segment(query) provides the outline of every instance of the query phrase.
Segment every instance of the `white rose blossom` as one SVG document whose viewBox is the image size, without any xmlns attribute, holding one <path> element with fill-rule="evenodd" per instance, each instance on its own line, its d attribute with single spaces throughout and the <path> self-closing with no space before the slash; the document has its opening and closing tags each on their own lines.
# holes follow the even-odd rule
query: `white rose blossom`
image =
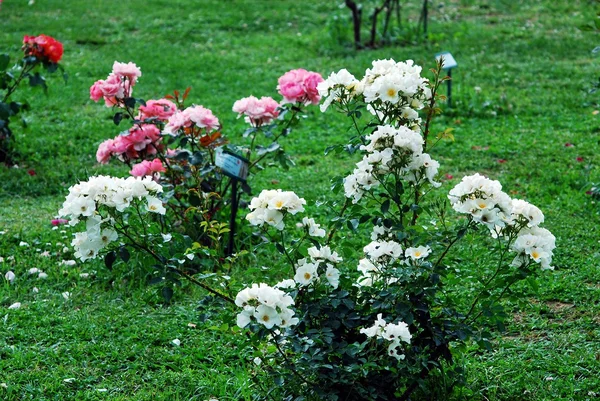
<svg viewBox="0 0 600 401">
<path fill-rule="evenodd" d="M 391 342 L 388 346 L 388 354 L 398 360 L 402 360 L 405 356 L 397 351 L 403 341 L 404 343 L 410 344 L 412 336 L 406 323 L 401 321 L 395 324 L 388 323 L 382 318 L 382 314 L 378 314 L 373 326 L 361 329 L 360 332 L 370 338 L 378 338 Z"/>
<path fill-rule="evenodd" d="M 245 217 L 251 224 L 257 226 L 262 226 L 266 224 L 274 227 L 280 231 L 284 229 L 284 224 L 283 219 L 285 214 L 289 213 L 293 215 L 304 211 L 304 206 L 306 202 L 303 198 L 299 198 L 294 192 L 278 190 L 263 190 L 258 197 L 253 198 L 249 206 L 251 212 Z"/>
<path fill-rule="evenodd" d="M 254 318 L 256 322 L 265 326 L 266 328 L 271 329 L 276 326 L 284 328 L 297 324 L 299 322 L 298 318 L 293 317 L 295 312 L 288 307 L 295 305 L 290 295 L 277 288 L 271 287 L 266 284 L 263 283 L 259 284 L 253 284 L 252 287 L 244 289 L 238 293 L 235 300 L 235 304 L 244 310 L 237 315 L 237 325 L 241 328 L 246 327 Z"/>
<path fill-rule="evenodd" d="M 141 178 L 137 177 L 120 178 L 105 176 L 92 176 L 89 180 L 72 186 L 59 212 L 59 216 L 68 218 L 70 226 L 74 226 L 84 220 L 86 224 L 86 231 L 74 233 L 74 237 L 71 243 L 75 250 L 74 255 L 83 261 L 97 257 L 100 251 L 112 242 L 118 240 L 118 234 L 113 228 L 114 220 L 110 217 L 103 218 L 100 214 L 101 209 L 112 210 L 123 212 L 135 201 L 144 202 L 144 208 L 148 213 L 165 214 L 166 210 L 161 200 L 157 197 L 164 189 L 150 177 Z"/>
</svg>

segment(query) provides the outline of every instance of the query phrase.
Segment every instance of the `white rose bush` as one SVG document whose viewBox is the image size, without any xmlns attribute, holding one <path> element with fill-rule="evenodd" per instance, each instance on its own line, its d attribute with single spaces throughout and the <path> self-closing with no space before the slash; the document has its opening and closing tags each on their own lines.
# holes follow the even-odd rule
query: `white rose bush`
<svg viewBox="0 0 600 401">
<path fill-rule="evenodd" d="M 305 213 L 314 205 L 289 189 L 262 190 L 250 201 L 245 219 L 255 232 L 255 250 L 272 244 L 271 269 L 284 279 L 274 284 L 259 279 L 243 288 L 204 280 L 209 274 L 238 256 L 223 257 L 222 236 L 228 231 L 223 212 L 230 183 L 212 161 L 217 149 L 229 142 L 221 134 L 218 119 L 204 106 L 183 107 L 180 95 L 153 103 L 131 98 L 131 92 L 141 73 L 134 65 L 115 64 L 112 75 L 91 87 L 91 97 L 119 110 L 113 121 L 133 120 L 132 129 L 99 147 L 99 162 L 115 157 L 126 163 L 142 160 L 127 179 L 99 176 L 73 186 L 59 214 L 75 227 L 82 227 L 72 241 L 76 256 L 83 261 L 103 255 L 109 268 L 118 257 L 128 261 L 130 248 L 140 252 L 139 262 L 157 268 L 153 281 L 188 279 L 232 307 L 232 324 L 245 334 L 254 350 L 249 357 L 259 399 L 308 400 L 390 400 L 428 399 L 436 377 L 455 384 L 462 378 L 453 357 L 469 340 L 489 349 L 492 328 L 503 329 L 503 301 L 515 284 L 551 268 L 556 238 L 542 226 L 545 217 L 539 207 L 507 195 L 499 182 L 479 174 L 467 175 L 453 189 L 444 190 L 438 176 L 440 164 L 430 152 L 440 140 L 453 139 L 450 129 L 431 136 L 432 119 L 440 113 L 438 88 L 443 81 L 440 62 L 429 81 L 412 61 L 376 60 L 360 80 L 343 68 L 326 79 L 302 69 L 287 72 L 277 83 L 284 100 L 277 104 L 267 98 L 245 97 L 232 107 L 251 126 L 245 133 L 251 144 L 237 148 L 254 167 L 269 154 L 284 160 L 277 140 L 288 134 L 291 123 L 306 105 L 321 103 L 321 112 L 335 109 L 350 118 L 355 133 L 346 144 L 330 146 L 326 152 L 360 153 L 361 158 L 343 178 L 333 180 L 331 192 L 342 200 L 329 199 L 325 205 L 336 212 L 328 225 Z M 458 245 L 466 237 L 486 247 L 488 256 L 476 262 L 481 275 L 461 275 L 449 260 L 462 251 Z M 273 123 L 284 114 L 292 115 L 275 134 Z M 472 291 L 465 297 L 454 284 L 458 280 Z M 258 145 L 263 134 L 272 141 L 268 146 Z M 168 298 L 173 292 L 166 286 L 162 293 Z M 140 116 L 134 113 L 134 105 L 140 104 Z M 264 383 L 265 374 L 273 384 Z"/>
<path fill-rule="evenodd" d="M 550 268 L 556 238 L 541 226 L 545 217 L 539 208 L 523 200 L 509 198 L 499 182 L 476 173 L 466 177 L 443 197 L 433 195 L 442 186 L 437 177 L 440 165 L 427 151 L 439 141 L 453 136 L 447 130 L 431 139 L 431 119 L 441 112 L 437 105 L 441 66 L 434 70 L 432 82 L 420 76 L 422 70 L 411 61 L 377 60 L 360 81 L 344 69 L 331 75 L 317 87 L 323 97 L 322 112 L 334 107 L 351 118 L 357 133 L 348 144 L 330 147 L 328 151 L 361 152 L 362 158 L 348 176 L 333 182 L 333 191 L 344 195 L 345 201 L 330 203 L 340 211 L 325 231 L 314 218 L 303 216 L 306 201 L 290 191 L 265 191 L 253 200 L 246 218 L 281 253 L 288 278 L 271 287 L 263 282 L 242 290 L 236 298 L 238 326 L 246 330 L 264 369 L 273 379 L 282 400 L 394 400 L 429 399 L 433 377 L 446 376 L 449 381 L 460 379 L 460 370 L 453 365 L 453 352 L 470 339 L 489 349 L 490 329 L 501 326 L 505 314 L 500 303 L 515 283 Z M 491 257 L 483 278 L 461 277 L 465 282 L 472 278 L 476 293 L 465 302 L 456 301 L 460 297 L 446 281 L 457 274 L 445 262 L 465 236 L 486 242 Z M 447 205 L 456 213 L 447 215 Z"/>
</svg>

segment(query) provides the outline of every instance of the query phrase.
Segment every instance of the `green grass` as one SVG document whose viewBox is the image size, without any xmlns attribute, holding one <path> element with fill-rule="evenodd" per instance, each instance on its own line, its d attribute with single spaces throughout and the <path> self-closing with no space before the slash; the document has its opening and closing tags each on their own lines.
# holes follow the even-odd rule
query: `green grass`
<svg viewBox="0 0 600 401">
<path fill-rule="evenodd" d="M 449 190 L 463 175 L 478 171 L 502 182 L 507 192 L 538 205 L 546 215 L 545 226 L 558 237 L 553 271 L 540 275 L 538 292 L 525 285 L 515 289 L 525 304 L 508 306 L 512 312 L 508 329 L 494 340 L 495 352 L 467 351 L 459 360 L 467 370 L 467 385 L 455 399 L 490 400 L 593 400 L 600 396 L 600 206 L 585 194 L 591 182 L 600 182 L 598 96 L 587 92 L 597 77 L 598 61 L 591 51 L 598 43 L 598 36 L 577 29 L 595 16 L 591 1 L 533 0 L 529 2 L 453 0 L 432 11 L 430 41 L 358 52 L 352 51 L 347 39 L 332 38 L 333 16 L 348 17 L 335 3 L 315 0 L 270 2 L 233 0 L 192 2 L 138 1 L 39 1 L 30 6 L 24 1 L 5 0 L 1 12 L 0 49 L 18 56 L 22 35 L 45 33 L 63 41 L 66 51 L 62 62 L 70 76 L 66 86 L 59 77 L 49 77 L 50 95 L 25 88 L 18 95 L 31 103 L 27 129 L 15 128 L 19 158 L 18 168 L 0 168 L 0 265 L 0 273 L 12 270 L 18 275 L 14 284 L 0 283 L 0 384 L 1 400 L 204 400 L 214 396 L 222 400 L 251 399 L 253 391 L 245 361 L 253 359 L 240 335 L 215 329 L 227 313 L 203 320 L 196 308 L 204 293 L 188 286 L 177 292 L 172 306 L 164 307 L 156 289 L 139 282 L 121 266 L 119 272 L 110 273 L 98 262 L 67 267 L 58 263 L 73 256 L 56 242 L 70 243 L 69 233 L 51 229 L 50 219 L 56 214 L 70 185 L 93 174 L 127 174 L 122 166 L 97 166 L 94 156 L 98 144 L 119 131 L 110 121 L 110 111 L 88 99 L 89 85 L 108 74 L 114 60 L 135 62 L 144 72 L 134 94 L 148 100 L 191 85 L 191 101 L 214 110 L 232 141 L 240 141 L 244 125 L 230 109 L 235 100 L 249 95 L 274 97 L 277 78 L 289 69 L 301 67 L 324 74 L 345 67 L 359 77 L 375 58 L 413 59 L 420 65 L 431 66 L 435 52 L 450 49 L 460 66 L 453 72 L 455 106 L 436 122 L 435 128 L 455 127 L 456 142 L 441 144 L 431 152 L 442 164 L 441 175 L 450 174 L 440 192 Z M 302 126 L 284 144 L 298 166 L 288 171 L 271 169 L 258 176 L 254 188 L 290 188 L 311 202 L 330 198 L 329 180 L 352 169 L 353 157 L 321 156 L 328 145 L 346 141 L 349 121 L 331 112 L 322 115 L 315 106 Z M 485 250 L 467 242 L 455 259 L 456 267 L 476 274 Z M 279 275 L 271 255 L 260 256 L 255 264 L 273 266 L 271 271 L 242 275 L 244 281 L 267 281 Z M 34 266 L 49 274 L 45 281 L 26 272 Z M 19 310 L 7 310 L 14 301 L 23 303 Z M 182 340 L 179 348 L 171 343 L 174 338 Z M 414 9 L 405 13 L 415 19 Z M 60 294 L 70 292 L 68 301 Z"/>
</svg>

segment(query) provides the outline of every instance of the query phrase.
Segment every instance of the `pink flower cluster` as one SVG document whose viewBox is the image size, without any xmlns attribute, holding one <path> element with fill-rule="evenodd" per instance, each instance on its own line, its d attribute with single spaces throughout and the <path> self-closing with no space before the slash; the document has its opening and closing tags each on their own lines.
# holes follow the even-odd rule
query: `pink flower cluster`
<svg viewBox="0 0 600 401">
<path fill-rule="evenodd" d="M 96 102 L 103 98 L 107 107 L 118 106 L 122 106 L 123 99 L 131 96 L 133 87 L 141 75 L 141 70 L 133 63 L 122 63 L 115 61 L 113 65 L 113 69 L 106 80 L 98 80 L 90 87 L 90 98 Z"/>
<path fill-rule="evenodd" d="M 135 164 L 130 172 L 131 175 L 136 177 L 153 176 L 157 179 L 160 175 L 159 172 L 165 172 L 166 170 L 162 163 L 158 158 L 151 161 L 147 160 L 142 161 L 141 163 Z"/>
<path fill-rule="evenodd" d="M 149 124 L 139 125 L 134 126 L 124 135 L 119 135 L 113 139 L 109 139 L 100 144 L 96 154 L 97 161 L 104 164 L 108 162 L 113 155 L 123 161 L 142 158 L 148 155 L 156 154 L 158 149 L 162 148 L 160 131 L 155 125 Z"/>
<path fill-rule="evenodd" d="M 176 134 L 183 129 L 186 134 L 194 134 L 194 128 L 204 129 L 207 133 L 216 130 L 220 127 L 218 118 L 214 116 L 211 110 L 203 107 L 204 106 L 191 106 L 182 111 L 178 111 L 169 118 L 164 130 L 168 134 Z"/>
<path fill-rule="evenodd" d="M 309 71 L 302 69 L 296 69 L 288 72 L 279 78 L 277 88 L 279 92 L 284 98 L 283 103 L 303 103 L 304 105 L 313 104 L 315 105 L 319 103 L 321 97 L 318 92 L 317 85 L 324 80 L 319 73 Z"/>
<path fill-rule="evenodd" d="M 239 100 L 234 103 L 232 110 L 238 113 L 238 117 L 244 115 L 247 122 L 256 127 L 269 123 L 280 114 L 278 109 L 279 105 L 275 100 L 270 97 L 261 97 L 260 100 L 253 96 L 251 96 Z"/>
<path fill-rule="evenodd" d="M 167 99 L 161 99 L 157 100 L 148 100 L 145 106 L 139 106 L 139 114 L 136 118 L 142 121 L 148 119 L 154 119 L 165 122 L 174 114 L 177 112 L 177 107 L 174 103 Z"/>
</svg>

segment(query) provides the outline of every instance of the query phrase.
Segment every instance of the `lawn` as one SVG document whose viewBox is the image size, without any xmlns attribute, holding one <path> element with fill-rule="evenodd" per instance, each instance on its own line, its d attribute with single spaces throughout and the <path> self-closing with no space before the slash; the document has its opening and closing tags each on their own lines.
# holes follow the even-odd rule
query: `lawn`
<svg viewBox="0 0 600 401">
<path fill-rule="evenodd" d="M 219 118 L 230 141 L 241 141 L 245 125 L 231 110 L 234 100 L 251 95 L 276 97 L 277 78 L 292 68 L 304 68 L 324 75 L 345 67 L 359 77 L 375 58 L 413 59 L 418 65 L 433 67 L 435 52 L 450 50 L 460 65 L 453 72 L 453 103 L 435 123 L 435 132 L 451 126 L 456 141 L 441 143 L 431 152 L 440 163 L 444 194 L 465 175 L 479 172 L 502 182 L 506 192 L 539 206 L 545 212 L 545 226 L 557 237 L 553 271 L 544 271 L 535 282 L 519 285 L 506 307 L 510 314 L 506 330 L 495 335 L 492 352 L 472 346 L 465 348 L 456 361 L 466 369 L 466 382 L 448 399 L 465 400 L 592 400 L 600 398 L 600 205 L 586 192 L 600 180 L 600 120 L 598 94 L 589 92 L 598 76 L 597 33 L 578 29 L 596 18 L 593 1 L 539 0 L 520 2 L 505 0 L 452 0 L 432 5 L 428 41 L 413 33 L 406 42 L 355 52 L 350 42 L 349 13 L 336 2 L 312 0 L 272 2 L 253 0 L 160 1 L 26 1 L 5 0 L 0 11 L 0 51 L 18 57 L 23 36 L 44 33 L 62 41 L 66 50 L 62 62 L 69 76 L 66 83 L 58 76 L 48 76 L 49 93 L 23 87 L 18 96 L 29 101 L 32 110 L 26 113 L 27 129 L 14 123 L 18 165 L 0 167 L 0 273 L 15 272 L 15 282 L 0 281 L 0 398 L 7 400 L 222 400 L 251 400 L 258 388 L 250 379 L 254 354 L 241 333 L 220 323 L 235 312 L 200 304 L 207 293 L 185 283 L 167 306 L 156 287 L 144 283 L 143 274 L 132 265 L 119 264 L 109 272 L 100 260 L 72 265 L 71 231 L 50 225 L 72 184 L 97 174 L 126 176 L 128 169 L 115 163 L 106 166 L 95 163 L 97 144 L 119 133 L 109 110 L 89 100 L 89 86 L 108 74 L 114 61 L 135 62 L 143 70 L 135 95 L 147 99 L 191 87 L 190 100 L 211 109 Z M 287 171 L 273 166 L 256 177 L 252 188 L 287 188 L 305 198 L 313 215 L 326 221 L 332 217 L 314 206 L 317 201 L 331 200 L 330 179 L 350 173 L 358 157 L 344 154 L 323 156 L 327 146 L 346 142 L 350 134 L 348 120 L 332 112 L 322 113 L 313 105 L 302 124 L 284 143 L 296 166 Z M 265 251 L 233 269 L 241 283 L 274 282 L 280 278 L 276 256 Z M 470 239 L 452 258 L 454 268 L 478 274 L 478 262 L 486 252 Z M 406 24 L 417 25 L 416 1 L 405 9 Z M 29 272 L 33 267 L 45 271 L 47 278 Z M 455 284 L 468 298 L 471 289 Z M 20 309 L 7 308 L 20 301 Z"/>
</svg>

